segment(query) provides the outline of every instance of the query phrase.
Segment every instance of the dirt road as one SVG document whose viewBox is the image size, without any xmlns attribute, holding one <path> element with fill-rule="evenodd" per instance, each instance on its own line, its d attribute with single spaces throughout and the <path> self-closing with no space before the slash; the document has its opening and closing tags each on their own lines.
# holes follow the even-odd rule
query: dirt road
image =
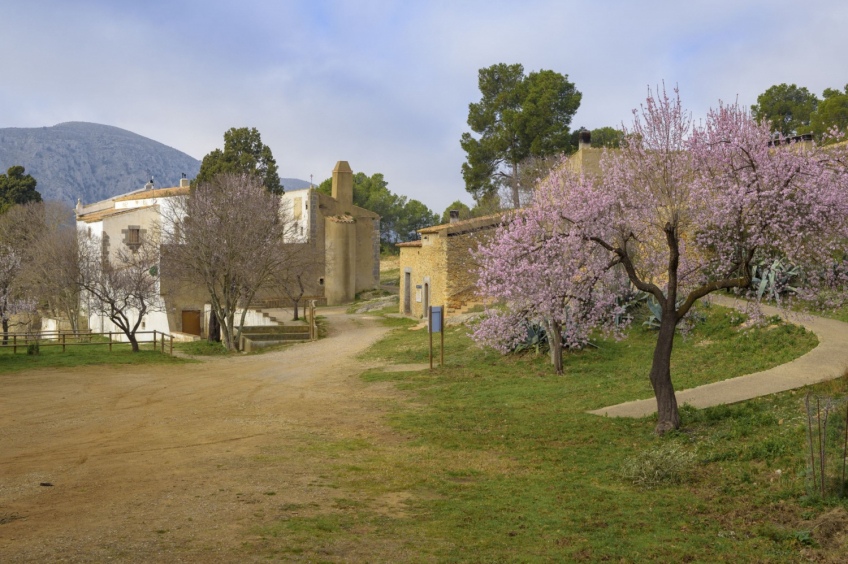
<svg viewBox="0 0 848 564">
<path fill-rule="evenodd" d="M 47 370 L 0 377 L 0 562 L 91 561 L 181 562 L 249 561 L 257 557 L 241 547 L 254 529 L 276 518 L 282 504 L 323 502 L 334 494 L 323 487 L 321 463 L 300 455 L 302 445 L 316 440 L 361 437 L 372 441 L 392 435 L 380 420 L 387 402 L 398 396 L 389 386 L 364 385 L 356 376 L 367 367 L 353 358 L 387 331 L 374 318 L 346 316 L 341 310 L 325 310 L 331 329 L 327 339 L 260 356 L 241 356 L 176 367 L 166 366 Z"/>
</svg>

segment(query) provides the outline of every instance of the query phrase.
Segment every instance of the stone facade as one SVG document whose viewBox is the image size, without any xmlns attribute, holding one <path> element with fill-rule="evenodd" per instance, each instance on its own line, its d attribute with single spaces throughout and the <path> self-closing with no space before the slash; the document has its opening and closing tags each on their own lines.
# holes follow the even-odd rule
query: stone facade
<svg viewBox="0 0 848 564">
<path fill-rule="evenodd" d="M 428 306 L 446 306 L 446 316 L 454 315 L 461 312 L 462 308 L 481 300 L 477 290 L 477 268 L 472 251 L 494 234 L 494 230 L 502 221 L 501 214 L 489 216 L 435 226 L 419 230 L 421 240 L 400 244 L 400 313 L 418 318 L 425 317 Z"/>
</svg>

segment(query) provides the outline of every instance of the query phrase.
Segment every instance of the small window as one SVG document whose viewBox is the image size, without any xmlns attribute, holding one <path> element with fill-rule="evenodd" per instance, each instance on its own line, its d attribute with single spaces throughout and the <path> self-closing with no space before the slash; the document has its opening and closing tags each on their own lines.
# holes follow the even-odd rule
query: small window
<svg viewBox="0 0 848 564">
<path fill-rule="evenodd" d="M 322 277 L 320 277 L 318 282 L 320 286 L 323 286 L 324 284 L 324 278 Z"/>
<path fill-rule="evenodd" d="M 127 234 L 127 245 L 132 248 L 136 248 L 141 245 L 141 240 L 140 228 L 136 227 L 129 227 Z"/>
</svg>

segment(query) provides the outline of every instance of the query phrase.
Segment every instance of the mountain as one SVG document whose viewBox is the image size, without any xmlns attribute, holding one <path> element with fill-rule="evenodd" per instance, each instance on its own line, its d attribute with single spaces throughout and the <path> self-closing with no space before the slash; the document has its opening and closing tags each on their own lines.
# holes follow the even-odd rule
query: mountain
<svg viewBox="0 0 848 564">
<path fill-rule="evenodd" d="M 200 161 L 182 152 L 158 142 L 117 127 L 83 122 L 66 122 L 51 127 L 29 128 L 0 128 L 0 174 L 13 165 L 22 165 L 37 181 L 37 189 L 45 200 L 58 200 L 74 205 L 79 197 L 86 204 L 141 189 L 152 176 L 156 187 L 177 186 L 183 172 L 190 179 L 196 176 L 200 168 Z M 305 180 L 281 178 L 283 186 L 293 190 L 310 186 Z"/>
<path fill-rule="evenodd" d="M 199 172 L 200 161 L 166 145 L 116 127 L 84 122 L 66 122 L 51 127 L 33 128 L 0 128 L 0 169 L 4 172 L 10 166 L 21 165 L 38 181 L 37 188 L 44 199 L 60 200 L 73 205 L 79 197 L 85 204 L 140 189 L 152 176 L 157 187 L 177 186 L 183 172 L 191 179 Z"/>
</svg>

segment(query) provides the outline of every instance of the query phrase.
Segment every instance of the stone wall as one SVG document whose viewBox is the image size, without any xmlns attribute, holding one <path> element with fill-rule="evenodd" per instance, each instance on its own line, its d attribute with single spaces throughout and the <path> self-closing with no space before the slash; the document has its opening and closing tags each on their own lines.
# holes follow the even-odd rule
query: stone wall
<svg viewBox="0 0 848 564">
<path fill-rule="evenodd" d="M 487 241 L 495 232 L 494 228 L 487 228 L 476 231 L 461 234 L 448 237 L 446 264 L 448 275 L 445 300 L 445 305 L 451 310 L 458 310 L 469 302 L 480 300 L 477 290 L 477 277 L 478 264 L 474 258 L 473 253 L 479 245 Z"/>
</svg>

